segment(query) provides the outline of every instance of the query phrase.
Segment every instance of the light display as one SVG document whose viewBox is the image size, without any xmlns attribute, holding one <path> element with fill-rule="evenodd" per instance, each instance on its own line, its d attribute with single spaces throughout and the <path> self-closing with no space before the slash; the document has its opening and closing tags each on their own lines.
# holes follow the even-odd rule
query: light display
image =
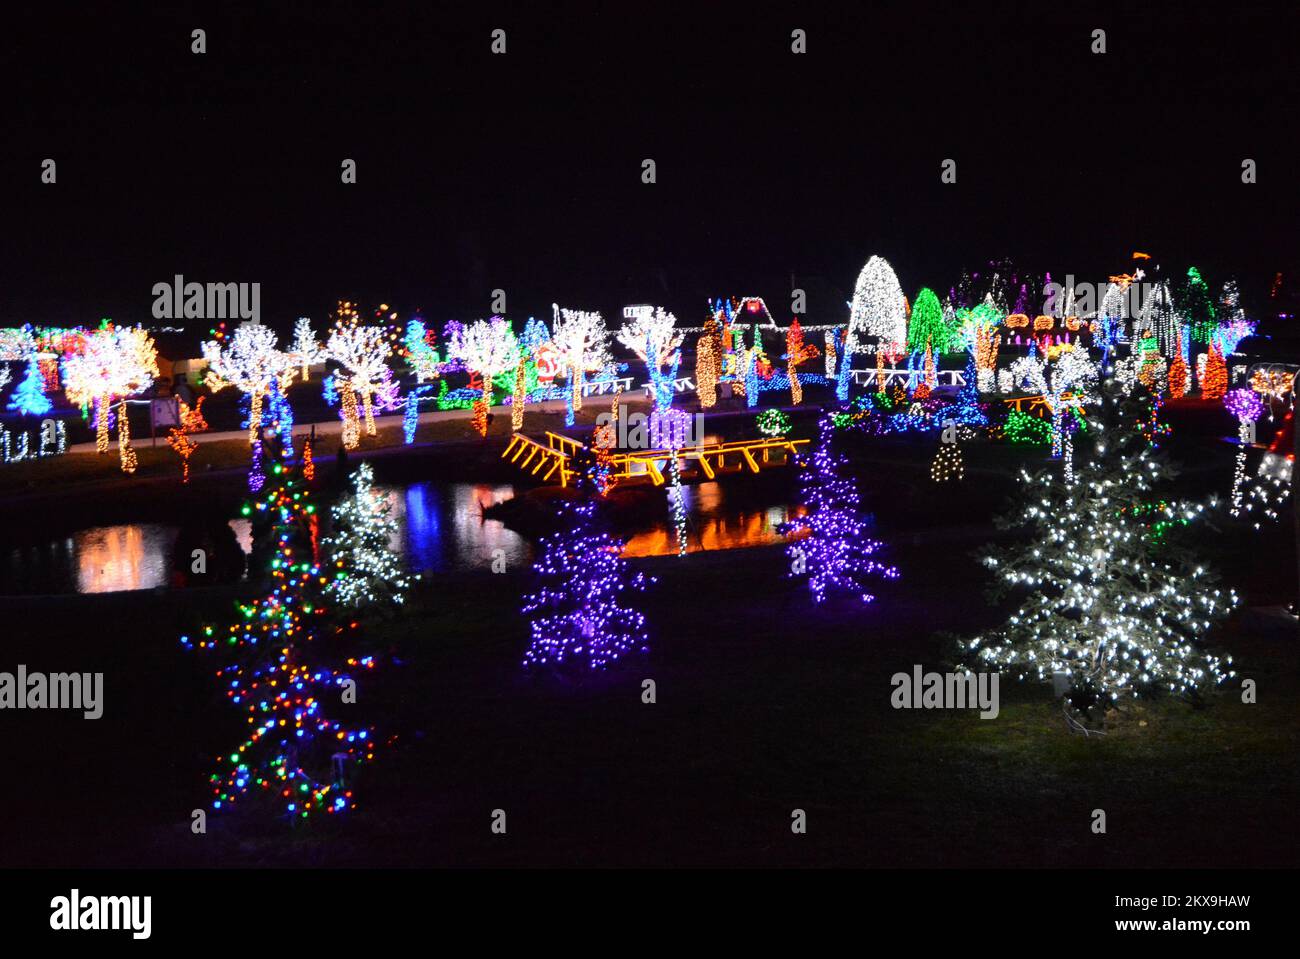
<svg viewBox="0 0 1300 959">
<path fill-rule="evenodd" d="M 973 357 L 977 373 L 977 385 L 980 392 L 987 393 L 994 390 L 996 364 L 1001 335 L 998 331 L 1001 316 L 991 304 L 982 303 L 971 309 L 963 309 L 956 312 L 958 327 L 958 341 Z"/>
<path fill-rule="evenodd" d="M 1234 593 L 1214 588 L 1214 574 L 1184 550 L 1154 541 L 1153 522 L 1195 522 L 1204 512 L 1203 504 L 1157 499 L 1156 487 L 1173 476 L 1171 467 L 1143 436 L 1146 406 L 1112 379 L 1104 384 L 1088 420 L 1091 449 L 1072 484 L 1055 479 L 1050 471 L 1022 475 L 1023 502 L 1009 520 L 1032 529 L 1034 540 L 993 552 L 985 558 L 1005 591 L 1027 590 L 1029 595 L 1003 626 L 970 639 L 968 648 L 981 663 L 1050 682 L 1053 673 L 1065 673 L 1072 684 L 1071 704 L 1085 709 L 1091 702 L 1162 691 L 1187 695 L 1232 676 L 1222 668 L 1231 663 L 1203 651 L 1199 644 L 1212 623 L 1224 617 L 1237 602 Z"/>
<path fill-rule="evenodd" d="M 644 364 L 653 382 L 656 373 L 673 362 L 673 358 L 682 345 L 684 335 L 675 329 L 677 320 L 673 313 L 657 307 L 639 313 L 622 327 L 617 337 L 620 343 L 639 358 Z"/>
<path fill-rule="evenodd" d="M 1190 324 L 1192 342 L 1208 343 L 1217 325 L 1216 311 L 1207 285 L 1196 268 L 1192 267 L 1187 270 L 1186 278 L 1175 292 L 1175 302 L 1184 322 Z"/>
<path fill-rule="evenodd" d="M 791 422 L 789 418 L 782 410 L 773 408 L 764 411 L 757 416 L 756 422 L 759 432 L 765 436 L 772 437 L 783 436 L 787 434 L 791 426 Z"/>
<path fill-rule="evenodd" d="M 416 376 L 417 385 L 441 376 L 443 364 L 439 353 L 433 346 L 436 336 L 421 319 L 413 319 L 407 323 L 403 340 L 403 354 Z"/>
<path fill-rule="evenodd" d="M 609 338 L 601 313 L 564 309 L 553 303 L 553 343 L 562 365 L 567 371 L 570 378 L 570 401 L 572 410 L 581 410 L 583 379 L 585 373 L 602 369 L 612 361 L 607 347 Z"/>
<path fill-rule="evenodd" d="M 819 442 L 811 458 L 800 458 L 800 483 L 805 514 L 777 527 L 783 535 L 806 534 L 787 545 L 786 551 L 792 562 L 792 576 L 806 575 L 814 603 L 825 602 L 828 593 L 848 592 L 867 604 L 875 597 L 866 591 L 865 579 L 871 575 L 891 579 L 898 578 L 897 568 L 878 563 L 875 556 L 884 545 L 869 535 L 869 525 L 859 513 L 859 495 L 854 481 L 845 474 L 845 459 L 832 450 L 833 424 L 830 416 L 823 416 L 819 423 Z"/>
<path fill-rule="evenodd" d="M 697 394 L 701 408 L 707 409 L 716 405 L 717 395 L 717 385 L 721 372 L 721 349 L 720 328 L 716 319 L 711 316 L 705 322 L 703 331 L 697 342 L 696 349 L 696 378 Z"/>
<path fill-rule="evenodd" d="M 1230 499 L 1230 512 L 1233 517 L 1241 515 L 1243 504 L 1243 486 L 1246 476 L 1247 450 L 1250 444 L 1251 427 L 1265 412 L 1265 405 L 1256 392 L 1248 388 L 1240 388 L 1229 392 L 1224 397 L 1225 408 L 1238 420 L 1238 447 L 1234 467 L 1234 475 Z"/>
<path fill-rule="evenodd" d="M 631 592 L 643 590 L 654 581 L 642 573 L 631 574 L 620 553 L 624 543 L 599 527 L 594 502 L 586 499 L 562 503 L 558 511 L 562 530 L 542 538 L 532 572 L 540 585 L 524 598 L 523 614 L 530 618 L 531 642 L 523 658 L 524 668 L 586 671 L 608 669 L 630 654 L 649 651 L 643 614 L 624 604 Z"/>
<path fill-rule="evenodd" d="M 207 397 L 199 396 L 193 408 L 178 399 L 179 424 L 171 428 L 166 440 L 181 459 L 183 468 L 182 479 L 183 485 L 188 483 L 190 470 L 189 461 L 192 454 L 198 448 L 198 444 L 189 435 L 208 429 L 208 425 L 202 413 L 202 405 Z"/>
<path fill-rule="evenodd" d="M 344 446 L 352 450 L 359 444 L 360 432 L 357 396 L 360 396 L 368 436 L 376 435 L 373 409 L 372 394 L 387 368 L 386 363 L 392 352 L 392 335 L 385 327 L 360 325 L 354 305 L 345 301 L 337 308 L 335 325 L 326 343 L 326 356 L 342 367 L 347 374 L 338 385 L 342 401 Z"/>
<path fill-rule="evenodd" d="M 857 279 L 851 307 L 846 349 L 850 353 L 865 352 L 862 336 L 875 337 L 880 345 L 888 346 L 893 351 L 902 350 L 907 338 L 907 315 L 904 297 L 895 272 L 887 261 L 878 256 L 872 256 L 864 266 Z"/>
<path fill-rule="evenodd" d="M 351 475 L 352 492 L 332 508 L 333 532 L 324 545 L 331 558 L 333 574 L 325 590 L 341 608 L 381 612 L 389 607 L 402 605 L 416 577 L 406 572 L 399 558 L 389 545 L 398 530 L 387 498 L 374 491 L 371 465 L 364 462 Z"/>
<path fill-rule="evenodd" d="M 85 335 L 76 352 L 65 354 L 63 361 L 65 392 L 71 402 L 83 406 L 94 401 L 96 417 L 96 453 L 108 452 L 109 409 L 113 399 L 124 399 L 147 389 L 158 375 L 157 354 L 153 339 L 140 327 L 119 328 L 108 324 Z M 134 469 L 134 455 L 129 442 L 129 424 L 125 424 L 128 434 L 125 442 L 118 438 L 122 469 L 128 472 Z M 119 431 L 124 428 L 125 417 L 119 416 Z"/>
<path fill-rule="evenodd" d="M 787 331 L 786 349 L 787 373 L 790 383 L 792 405 L 798 405 L 802 399 L 802 388 L 796 372 L 799 365 L 817 356 L 819 352 L 815 346 L 805 344 L 801 326 L 795 317 Z"/>
<path fill-rule="evenodd" d="M 249 399 L 248 438 L 250 445 L 256 441 L 261 428 L 263 400 L 273 380 L 284 375 L 294 364 L 292 358 L 278 350 L 278 336 L 269 327 L 252 323 L 239 326 L 229 338 L 206 341 L 202 345 L 202 353 L 209 367 L 204 382 L 214 393 L 230 386 L 244 394 Z"/>
<path fill-rule="evenodd" d="M 309 318 L 301 317 L 296 322 L 294 328 L 294 338 L 289 355 L 300 368 L 302 382 L 309 382 L 309 366 L 325 361 L 325 352 L 315 335 Z"/>
<path fill-rule="evenodd" d="M 941 442 L 930 469 L 931 481 L 941 483 L 949 481 L 961 481 L 964 477 L 964 465 L 962 455 L 956 442 Z"/>
<path fill-rule="evenodd" d="M 1190 384 L 1189 379 L 1189 372 L 1183 354 L 1182 333 L 1180 329 L 1176 336 L 1176 351 L 1170 364 L 1167 376 L 1169 394 L 1171 398 L 1178 399 L 1185 395 Z"/>
<path fill-rule="evenodd" d="M 1228 379 L 1227 366 L 1223 355 L 1216 344 L 1211 343 L 1208 351 L 1203 374 L 1201 380 L 1201 394 L 1203 399 L 1221 399 L 1227 391 Z"/>
<path fill-rule="evenodd" d="M 482 377 L 482 393 L 475 405 L 472 422 L 481 437 L 486 435 L 488 410 L 492 402 L 492 377 L 515 370 L 521 360 L 521 354 L 517 340 L 509 323 L 501 317 L 494 317 L 489 321 L 476 321 L 465 328 L 451 355 L 458 359 L 470 370 Z"/>
<path fill-rule="evenodd" d="M 912 352 L 923 352 L 929 347 L 937 353 L 948 353 L 960 348 L 955 323 L 955 314 L 945 311 L 934 291 L 924 286 L 917 294 L 908 323 L 907 334 L 907 351 Z"/>
<path fill-rule="evenodd" d="M 242 743 L 220 758 L 210 778 L 213 810 L 261 802 L 274 807 L 292 824 L 308 820 L 312 814 L 338 814 L 356 808 L 350 780 L 358 766 L 373 759 L 377 743 L 374 728 L 353 726 L 335 717 L 345 690 L 355 689 L 359 678 L 376 665 L 374 657 L 358 655 L 349 648 L 359 626 L 352 617 L 337 618 L 324 588 L 331 578 L 322 570 L 312 548 L 316 522 L 315 507 L 298 471 L 285 458 L 274 463 L 274 481 L 265 494 L 245 505 L 242 513 L 267 530 L 263 538 L 271 548 L 266 571 L 270 578 L 269 590 L 253 601 L 238 604 L 239 614 L 228 627 L 205 626 L 200 637 L 181 636 L 183 647 L 228 655 L 229 663 L 215 671 L 231 705 L 247 716 L 248 734 Z"/>
<path fill-rule="evenodd" d="M 526 369 L 527 361 L 525 357 L 521 355 L 516 367 L 514 387 L 512 395 L 511 412 L 512 431 L 517 432 L 523 427 L 525 407 L 527 399 L 527 380 Z"/>
<path fill-rule="evenodd" d="M 41 372 L 37 358 L 34 355 L 29 359 L 25 376 L 14 390 L 7 405 L 7 409 L 29 416 L 43 416 L 53 408 L 53 404 L 45 394 L 45 378 Z M 9 372 L 5 370 L 6 380 Z M 0 383 L 0 388 L 5 384 Z"/>
</svg>

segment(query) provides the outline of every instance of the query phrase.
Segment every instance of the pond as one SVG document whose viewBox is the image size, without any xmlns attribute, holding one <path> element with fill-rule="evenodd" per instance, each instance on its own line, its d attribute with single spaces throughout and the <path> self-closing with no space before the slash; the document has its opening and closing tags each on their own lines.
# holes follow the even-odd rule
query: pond
<svg viewBox="0 0 1300 959">
<path fill-rule="evenodd" d="M 0 594 L 100 593 L 150 589 L 168 586 L 179 527 L 163 523 L 141 522 L 88 528 L 47 540 L 0 546 Z M 514 485 L 427 482 L 375 487 L 388 500 L 397 528 L 390 545 L 417 573 L 490 568 L 495 556 L 502 555 L 510 569 L 532 562 L 532 542 L 498 521 L 483 518 L 483 509 L 517 495 Z M 689 550 L 721 550 L 781 542 L 775 527 L 793 514 L 778 491 L 740 493 L 715 481 L 684 487 Z M 676 554 L 676 537 L 668 518 L 666 498 L 663 521 L 627 534 L 626 557 Z M 251 548 L 249 520 L 237 519 L 228 524 L 245 555 Z"/>
</svg>

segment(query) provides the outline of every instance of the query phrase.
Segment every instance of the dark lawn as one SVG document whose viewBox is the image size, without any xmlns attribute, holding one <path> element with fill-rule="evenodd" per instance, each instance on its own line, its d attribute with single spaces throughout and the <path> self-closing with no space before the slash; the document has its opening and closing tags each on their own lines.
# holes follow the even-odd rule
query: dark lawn
<svg viewBox="0 0 1300 959">
<path fill-rule="evenodd" d="M 646 665 L 582 688 L 523 678 L 518 669 L 527 629 L 516 613 L 523 577 L 485 573 L 426 581 L 406 615 L 378 631 L 401 659 L 362 687 L 362 705 L 401 741 L 365 773 L 357 815 L 294 834 L 213 816 L 207 836 L 190 835 L 187 814 L 203 800 L 206 757 L 236 741 L 237 731 L 195 656 L 181 651 L 174 635 L 206 605 L 227 609 L 224 593 L 69 600 L 46 609 L 44 628 L 12 631 L 2 667 L 105 669 L 107 713 L 98 721 L 13 712 L 0 801 L 0 865 L 495 865 L 1234 866 L 1295 864 L 1300 842 L 1293 825 L 1299 791 L 1300 692 L 1294 627 L 1245 612 L 1220 637 L 1242 674 L 1259 680 L 1260 703 L 1246 707 L 1229 691 L 1201 710 L 1174 701 L 1145 707 L 1120 720 L 1103 739 L 1070 735 L 1049 695 L 1006 680 L 1000 717 L 891 709 L 889 677 L 918 663 L 941 668 L 948 649 L 936 630 L 973 630 L 998 618 L 979 592 L 984 577 L 966 557 L 972 542 L 896 549 L 904 580 L 884 587 L 874 608 L 812 610 L 802 587 L 782 579 L 783 553 L 771 548 L 642 562 L 661 578 L 646 604 L 654 647 Z M 789 813 L 798 806 L 809 813 L 809 834 L 792 836 Z M 493 808 L 507 810 L 508 836 L 488 832 Z M 1106 809 L 1109 834 L 1091 835 L 1090 812 Z M 656 680 L 658 703 L 640 703 L 640 679 Z M 15 608 L 7 619 L 14 628 L 27 617 Z"/>
</svg>

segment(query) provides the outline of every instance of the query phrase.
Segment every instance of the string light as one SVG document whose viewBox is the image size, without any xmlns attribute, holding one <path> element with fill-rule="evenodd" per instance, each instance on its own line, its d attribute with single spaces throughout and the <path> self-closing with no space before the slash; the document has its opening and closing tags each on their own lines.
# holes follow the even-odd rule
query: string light
<svg viewBox="0 0 1300 959">
<path fill-rule="evenodd" d="M 558 508 L 562 531 L 542 537 L 532 572 L 540 585 L 525 597 L 522 613 L 530 619 L 531 642 L 523 657 L 524 668 L 576 669 L 582 672 L 608 669 L 633 652 L 649 652 L 643 613 L 623 604 L 630 592 L 645 590 L 654 580 L 642 573 L 630 574 L 627 562 L 619 555 L 624 544 L 599 527 L 592 500 L 562 502 Z"/>
<path fill-rule="evenodd" d="M 792 405 L 798 405 L 802 399 L 802 388 L 796 372 L 798 365 L 819 355 L 817 348 L 804 342 L 802 329 L 797 318 L 794 318 L 787 332 L 786 352 L 787 366 L 787 373 L 790 383 Z"/>
<path fill-rule="evenodd" d="M 697 342 L 696 351 L 696 378 L 697 394 L 701 408 L 707 409 L 716 405 L 717 395 L 717 384 L 720 374 L 721 345 L 719 323 L 711 315 L 705 322 L 703 331 Z"/>
<path fill-rule="evenodd" d="M 1048 680 L 1053 673 L 1065 673 L 1072 682 L 1075 705 L 1085 704 L 1090 696 L 1111 700 L 1163 690 L 1190 695 L 1203 686 L 1214 686 L 1235 674 L 1222 668 L 1231 663 L 1201 650 L 1199 642 L 1212 623 L 1226 616 L 1237 601 L 1235 594 L 1215 588 L 1212 572 L 1182 551 L 1154 552 L 1152 542 L 1169 523 L 1191 522 L 1203 516 L 1203 503 L 1152 501 L 1155 484 L 1171 476 L 1169 465 L 1143 436 L 1144 405 L 1112 379 L 1105 384 L 1089 422 L 1094 447 L 1072 484 L 1056 480 L 1049 471 L 1022 475 L 1023 502 L 1013 519 L 1034 531 L 1034 541 L 990 553 L 985 560 L 1007 589 L 1028 589 L 1031 595 L 1003 626 L 970 639 L 968 648 L 980 662 Z"/>
<path fill-rule="evenodd" d="M 778 531 L 787 536 L 806 534 L 787 546 L 786 551 L 792 562 L 791 576 L 807 575 L 814 603 L 824 602 L 828 592 L 845 592 L 856 596 L 864 603 L 873 602 L 874 596 L 866 592 L 865 580 L 869 575 L 892 579 L 899 577 L 897 569 L 877 562 L 874 556 L 884 545 L 870 537 L 868 524 L 859 513 L 859 495 L 855 484 L 845 473 L 846 461 L 832 450 L 833 422 L 828 414 L 819 421 L 819 443 L 811 458 L 800 459 L 800 483 L 805 514 L 778 526 Z"/>
</svg>

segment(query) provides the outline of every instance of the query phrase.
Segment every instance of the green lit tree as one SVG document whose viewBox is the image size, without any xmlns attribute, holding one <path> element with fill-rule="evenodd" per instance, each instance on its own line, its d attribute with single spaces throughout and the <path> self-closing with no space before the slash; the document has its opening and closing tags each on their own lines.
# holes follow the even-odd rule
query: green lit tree
<svg viewBox="0 0 1300 959">
<path fill-rule="evenodd" d="M 945 312 L 936 294 L 927 287 L 923 287 L 917 294 L 907 329 L 907 349 L 911 352 L 924 352 L 928 344 L 936 355 L 960 350 L 955 324 Z"/>
<path fill-rule="evenodd" d="M 1176 296 L 1176 306 L 1178 311 L 1190 325 L 1192 338 L 1194 342 L 1207 343 L 1217 326 L 1217 315 L 1209 288 L 1196 267 L 1190 267 L 1185 280 L 1179 284 Z"/>
</svg>

